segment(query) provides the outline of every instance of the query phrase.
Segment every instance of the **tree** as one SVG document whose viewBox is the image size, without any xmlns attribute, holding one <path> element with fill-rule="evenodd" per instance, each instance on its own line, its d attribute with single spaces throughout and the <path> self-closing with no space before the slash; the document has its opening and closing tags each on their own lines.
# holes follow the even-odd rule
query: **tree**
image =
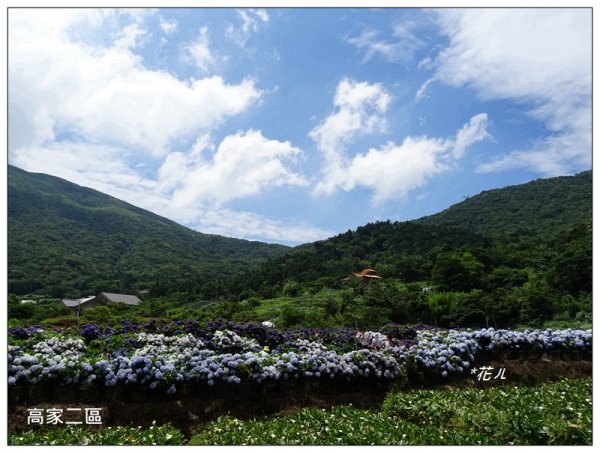
<svg viewBox="0 0 600 453">
<path fill-rule="evenodd" d="M 288 328 L 300 325 L 304 318 L 304 313 L 299 309 L 291 305 L 284 307 L 281 313 L 281 319 L 282 327 Z"/>
<path fill-rule="evenodd" d="M 286 281 L 284 285 L 283 284 L 282 294 L 285 296 L 293 297 L 297 297 L 301 290 L 301 288 L 297 281 Z"/>
<path fill-rule="evenodd" d="M 592 293 L 592 240 L 591 225 L 579 225 L 568 232 L 557 245 L 560 252 L 551 262 L 548 274 L 548 279 L 551 285 L 560 290 L 567 292 L 575 297 L 580 293 Z"/>
<path fill-rule="evenodd" d="M 31 304 L 21 304 L 16 296 L 9 298 L 8 305 L 8 319 L 15 318 L 23 321 L 32 317 L 35 311 L 35 307 Z"/>
<path fill-rule="evenodd" d="M 544 280 L 538 274 L 532 273 L 529 280 L 519 291 L 522 302 L 519 313 L 519 319 L 521 323 L 533 325 L 541 324 L 545 320 L 550 319 L 553 313 L 552 308 L 553 304 L 552 298 L 553 294 L 550 288 Z"/>
<path fill-rule="evenodd" d="M 81 317 L 87 321 L 99 324 L 105 325 L 110 323 L 112 316 L 111 309 L 107 306 L 96 306 L 85 309 L 82 313 Z"/>
<path fill-rule="evenodd" d="M 446 252 L 439 254 L 432 271 L 432 281 L 440 291 L 468 291 L 483 287 L 484 275 L 485 266 L 469 251 L 460 252 L 457 251 L 453 252 Z"/>
<path fill-rule="evenodd" d="M 219 298 L 227 296 L 227 290 L 225 286 L 222 281 L 218 280 L 214 280 L 206 283 L 202 286 L 201 290 L 201 294 L 204 299 L 211 300 L 215 300 Z"/>
<path fill-rule="evenodd" d="M 444 294 L 434 294 L 429 295 L 427 299 L 427 304 L 429 311 L 433 318 L 435 326 L 438 327 L 438 316 L 440 316 L 447 305 L 447 299 Z"/>
</svg>

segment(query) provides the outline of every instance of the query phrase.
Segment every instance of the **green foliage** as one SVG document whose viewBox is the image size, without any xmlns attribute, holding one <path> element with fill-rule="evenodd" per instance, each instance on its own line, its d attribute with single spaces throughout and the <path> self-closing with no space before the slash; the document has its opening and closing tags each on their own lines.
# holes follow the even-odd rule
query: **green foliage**
<svg viewBox="0 0 600 453">
<path fill-rule="evenodd" d="M 430 427 L 446 426 L 474 441 L 495 445 L 509 444 L 516 445 L 590 445 L 592 440 L 591 410 L 592 406 L 592 379 L 577 380 L 565 379 L 535 387 L 498 387 L 487 389 L 456 389 L 448 391 L 430 390 L 419 390 L 405 393 L 401 392 L 388 395 L 382 409 L 384 414 L 409 421 L 419 426 Z"/>
<path fill-rule="evenodd" d="M 36 300 L 32 303 L 21 304 L 18 297 L 10 294 L 8 302 L 8 315 L 9 319 L 18 319 L 27 324 L 39 324 L 50 318 L 71 317 L 71 311 L 64 304 L 57 300 Z"/>
<path fill-rule="evenodd" d="M 300 326 L 304 320 L 304 315 L 303 311 L 298 308 L 294 306 L 286 306 L 282 311 L 280 319 L 283 328 L 287 328 L 296 327 Z"/>
<path fill-rule="evenodd" d="M 591 294 L 592 288 L 592 231 L 591 224 L 581 224 L 568 231 L 562 236 L 557 244 L 558 254 L 551 260 L 548 278 L 551 284 L 558 289 L 575 296 L 582 292 Z"/>
<path fill-rule="evenodd" d="M 301 445 L 406 445 L 415 444 L 420 445 L 429 443 L 427 438 L 435 438 L 436 433 L 434 429 L 422 429 L 410 423 L 387 417 L 380 413 L 347 406 L 336 406 L 330 410 L 311 408 L 303 408 L 293 414 L 281 417 L 244 421 L 231 417 L 221 417 L 215 422 L 208 424 L 205 429 L 190 440 L 190 445 L 278 445 L 282 446 Z"/>
<path fill-rule="evenodd" d="M 91 323 L 95 323 L 103 325 L 110 324 L 113 318 L 111 313 L 111 309 L 107 306 L 97 306 L 95 307 L 87 308 L 81 313 L 81 318 L 83 322 Z"/>
<path fill-rule="evenodd" d="M 8 290 L 17 294 L 40 293 L 59 298 L 69 294 L 72 298 L 104 291 L 127 292 L 149 288 L 155 296 L 163 296 L 178 291 L 198 294 L 207 282 L 218 281 L 244 270 L 266 258 L 280 256 L 288 247 L 198 233 L 159 216 L 101 193 L 48 175 L 29 173 L 9 165 L 8 172 Z"/>
<path fill-rule="evenodd" d="M 537 387 L 501 387 L 484 390 L 470 389 L 417 391 L 392 393 L 386 399 L 381 410 L 368 410 L 347 406 L 337 406 L 330 409 L 305 408 L 291 414 L 243 421 L 226 415 L 206 425 L 202 431 L 190 440 L 190 445 L 508 445 L 592 445 L 592 379 L 573 380 L 565 379 L 558 382 Z"/>
<path fill-rule="evenodd" d="M 537 180 L 525 184 L 486 191 L 465 200 L 437 214 L 419 219 L 418 223 L 466 229 L 476 233 L 496 238 L 502 238 L 512 242 L 518 242 L 526 238 L 542 238 L 546 240 L 556 239 L 564 231 L 575 225 L 590 223 L 592 216 L 592 171 L 586 171 L 576 175 Z"/>
<path fill-rule="evenodd" d="M 35 312 L 35 308 L 33 304 L 21 304 L 17 301 L 9 301 L 8 306 L 8 312 L 9 318 L 28 319 L 33 317 Z"/>
<path fill-rule="evenodd" d="M 438 215 L 411 222 L 379 222 L 361 227 L 326 240 L 297 247 L 282 257 L 270 260 L 250 272 L 237 276 L 229 285 L 230 293 L 237 294 L 247 291 L 273 301 L 279 296 L 295 297 L 298 307 L 286 311 L 286 323 L 307 324 L 299 307 L 307 308 L 318 305 L 302 296 L 307 293 L 317 294 L 324 289 L 337 289 L 341 295 L 332 297 L 318 308 L 328 325 L 369 325 L 373 327 L 389 322 L 415 322 L 438 323 L 442 326 L 484 326 L 509 327 L 518 323 L 536 325 L 552 319 L 569 321 L 579 314 L 581 319 L 591 313 L 590 293 L 592 284 L 591 209 L 591 172 L 585 172 L 574 177 L 554 178 L 484 193 L 463 202 Z M 343 282 L 351 273 L 368 267 L 376 269 L 384 281 L 367 283 L 352 277 Z"/>
<path fill-rule="evenodd" d="M 72 327 L 77 326 L 78 322 L 74 315 L 70 314 L 71 315 L 46 318 L 40 323 L 45 326 L 52 327 L 54 326 L 63 328 L 68 327 Z M 23 325 L 27 325 L 25 322 Z"/>
<path fill-rule="evenodd" d="M 554 295 L 546 282 L 538 275 L 532 274 L 528 282 L 520 288 L 516 290 L 521 303 L 519 318 L 522 323 L 533 324 L 540 324 L 542 321 L 550 318 L 552 314 L 552 300 Z"/>
<path fill-rule="evenodd" d="M 41 446 L 54 445 L 76 445 L 80 446 L 87 445 L 180 445 L 184 443 L 184 436 L 179 430 L 167 424 L 162 426 L 152 426 L 148 428 L 134 427 L 107 427 L 95 430 L 82 427 L 66 426 L 47 427 L 20 433 L 11 434 L 8 439 L 8 445 L 37 445 Z"/>
<path fill-rule="evenodd" d="M 469 292 L 448 292 L 432 293 L 428 295 L 427 302 L 428 306 L 432 314 L 435 318 L 435 323 L 441 326 L 448 327 L 464 327 L 489 325 L 489 321 L 485 317 L 491 317 L 493 313 L 493 303 L 488 295 L 484 294 L 482 290 L 474 290 Z"/>
<path fill-rule="evenodd" d="M 340 286 L 340 280 L 355 272 L 367 267 L 381 267 L 384 277 L 412 281 L 422 280 L 430 275 L 432 264 L 439 252 L 445 248 L 453 249 L 462 248 L 477 248 L 489 245 L 489 240 L 465 231 L 405 222 L 392 223 L 388 221 L 370 224 L 323 241 L 297 247 L 282 257 L 272 259 L 252 270 L 236 277 L 230 284 L 230 293 L 237 294 L 245 290 L 253 290 L 264 298 L 274 298 L 273 290 L 278 288 L 285 295 L 303 294 L 303 290 L 315 292 L 325 287 L 331 288 Z"/>
<path fill-rule="evenodd" d="M 280 247 L 201 234 L 107 196 L 46 175 L 34 175 L 9 166 L 9 289 L 20 294 L 36 290 L 57 297 L 86 295 L 101 291 L 127 292 L 149 288 L 140 307 L 119 306 L 83 312 L 81 320 L 110 324 L 125 318 L 132 320 L 151 317 L 210 320 L 218 318 L 254 321 L 272 320 L 281 327 L 310 326 L 359 326 L 376 329 L 387 323 L 428 323 L 443 326 L 503 327 L 592 319 L 591 172 L 569 177 L 554 178 L 482 193 L 437 215 L 410 222 L 376 222 L 322 241 L 289 249 Z M 24 324 L 37 324 L 48 318 L 60 318 L 56 322 L 68 322 L 70 312 L 56 300 L 48 305 L 20 305 L 15 295 L 9 301 L 9 319 L 18 319 Z M 384 280 L 369 282 L 347 276 L 365 268 L 374 268 Z M 272 258 L 258 265 L 264 257 Z"/>
<path fill-rule="evenodd" d="M 468 250 L 463 252 L 453 252 L 441 253 L 437 258 L 434 266 L 432 270 L 432 282 L 440 291 L 468 291 L 483 287 L 485 266 Z"/>
</svg>

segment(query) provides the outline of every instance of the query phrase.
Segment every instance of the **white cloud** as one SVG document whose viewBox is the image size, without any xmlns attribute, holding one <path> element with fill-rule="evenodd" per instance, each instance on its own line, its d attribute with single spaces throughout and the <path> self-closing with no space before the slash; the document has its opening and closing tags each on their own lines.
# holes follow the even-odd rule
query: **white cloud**
<svg viewBox="0 0 600 453">
<path fill-rule="evenodd" d="M 261 25 L 269 24 L 269 16 L 266 10 L 262 9 L 240 9 L 236 11 L 238 16 L 241 20 L 241 26 L 229 24 L 226 29 L 226 35 L 240 46 L 245 47 L 252 34 L 259 33 Z"/>
<path fill-rule="evenodd" d="M 334 235 L 333 231 L 315 227 L 304 222 L 299 222 L 293 219 L 279 220 L 271 219 L 251 212 L 222 209 L 220 210 L 208 210 L 202 213 L 193 224 L 195 229 L 203 232 L 232 237 L 242 237 L 250 239 L 268 240 L 272 242 L 295 244 L 311 242 L 328 238 Z"/>
<path fill-rule="evenodd" d="M 178 24 L 176 20 L 175 19 L 169 20 L 167 20 L 162 17 L 160 17 L 159 25 L 161 29 L 164 33 L 168 35 L 173 33 L 177 30 Z"/>
<path fill-rule="evenodd" d="M 524 150 L 514 150 L 505 155 L 478 166 L 477 170 L 482 173 L 503 171 L 518 168 L 528 168 L 547 176 L 559 176 L 564 174 L 590 168 L 591 161 L 590 139 L 583 130 L 581 133 L 568 133 L 549 136 L 538 140 L 531 146 Z"/>
<path fill-rule="evenodd" d="M 315 127 L 309 135 L 316 143 L 325 160 L 323 178 L 316 187 L 315 193 L 331 194 L 345 177 L 343 170 L 346 159 L 344 155 L 345 147 L 359 134 L 368 134 L 385 131 L 388 124 L 382 115 L 386 112 L 391 102 L 392 98 L 382 85 L 343 79 L 337 86 L 334 102 L 335 111 Z"/>
<path fill-rule="evenodd" d="M 433 68 L 434 66 L 434 62 L 432 58 L 428 56 L 428 57 L 423 58 L 418 64 L 418 69 L 423 70 L 428 70 Z"/>
<path fill-rule="evenodd" d="M 127 164 L 127 150 L 113 146 L 71 142 L 56 142 L 43 145 L 34 145 L 20 148 L 14 152 L 11 158 L 11 163 L 25 170 L 49 174 L 63 178 L 80 185 L 90 187 L 136 205 L 150 209 L 154 212 L 163 211 L 168 205 L 168 200 L 155 190 L 156 182 L 142 177 Z"/>
<path fill-rule="evenodd" d="M 56 133 L 76 131 L 85 141 L 130 147 L 157 156 L 167 155 L 172 140 L 195 135 L 218 125 L 226 118 L 244 111 L 261 96 L 253 80 L 247 79 L 238 84 L 228 85 L 221 77 L 215 76 L 198 80 L 182 81 L 165 72 L 148 70 L 143 65 L 141 59 L 127 49 L 116 47 L 92 47 L 70 41 L 66 32 L 77 20 L 71 16 L 60 22 L 60 28 L 46 17 L 47 11 L 33 10 L 12 11 L 9 41 L 9 115 L 10 153 L 20 147 L 52 141 Z M 12 17 L 19 17 L 13 23 Z"/>
<path fill-rule="evenodd" d="M 456 161 L 462 157 L 466 148 L 476 142 L 490 137 L 487 131 L 487 115 L 482 113 L 475 116 L 457 132 L 455 137 L 446 139 L 422 137 L 406 137 L 401 145 L 390 142 L 379 149 L 371 149 L 365 154 L 357 154 L 343 172 L 346 176 L 341 186 L 345 190 L 351 190 L 358 186 L 371 187 L 374 191 L 374 203 L 380 203 L 388 199 L 398 199 L 404 197 L 410 190 L 422 186 L 434 175 L 451 169 Z"/>
<path fill-rule="evenodd" d="M 115 46 L 127 49 L 131 49 L 137 47 L 141 45 L 144 39 L 148 34 L 148 30 L 142 27 L 137 23 L 127 25 L 117 33 L 117 38 L 115 42 Z"/>
<path fill-rule="evenodd" d="M 223 141 L 212 159 L 207 156 L 214 148 L 208 135 L 200 136 L 189 153 L 171 153 L 164 162 L 156 179 L 144 178 L 127 163 L 127 150 L 114 147 L 84 143 L 55 143 L 21 148 L 12 156 L 11 163 L 28 171 L 40 172 L 57 176 L 83 186 L 92 188 L 186 225 L 199 231 L 233 237 L 274 242 L 295 243 L 308 242 L 332 236 L 333 232 L 319 228 L 295 219 L 278 220 L 250 212 L 233 210 L 219 206 L 224 197 L 229 199 L 253 195 L 257 189 L 305 184 L 303 178 L 284 167 L 282 162 L 297 158 L 301 151 L 286 142 L 278 142 L 264 138 L 260 132 L 250 131 L 228 137 Z M 230 179 L 219 179 L 216 174 Z"/>
<path fill-rule="evenodd" d="M 204 26 L 199 29 L 199 33 L 197 39 L 193 42 L 188 44 L 185 48 L 186 53 L 191 63 L 195 65 L 200 70 L 205 73 L 209 72 L 210 68 L 214 66 L 216 62 L 216 58 L 210 48 L 209 32 L 208 27 Z"/>
<path fill-rule="evenodd" d="M 411 190 L 422 185 L 434 175 L 451 169 L 458 160 L 462 158 L 467 148 L 474 143 L 491 137 L 487 131 L 488 118 L 485 113 L 476 115 L 451 138 L 407 137 L 400 145 L 390 142 L 378 149 L 370 149 L 367 153 L 348 156 L 348 149 L 358 134 L 367 134 L 386 130 L 387 124 L 384 115 L 388 109 L 392 98 L 382 85 L 344 79 L 338 84 L 334 98 L 335 111 L 316 126 L 309 134 L 324 157 L 325 163 L 320 180 L 315 187 L 315 194 L 329 195 L 339 189 L 349 191 L 361 186 L 371 188 L 374 193 L 373 199 L 376 204 L 389 199 L 401 198 Z"/>
<path fill-rule="evenodd" d="M 441 29 L 450 39 L 448 47 L 442 50 L 435 61 L 435 73 L 421 88 L 417 96 L 423 96 L 435 81 L 454 86 L 469 86 L 484 100 L 510 100 L 527 106 L 529 115 L 545 124 L 547 135 L 539 139 L 532 148 L 513 151 L 480 166 L 479 170 L 484 172 L 505 170 L 513 168 L 527 168 L 547 176 L 569 173 L 591 166 L 591 9 L 482 9 L 446 9 L 438 11 Z"/>
<path fill-rule="evenodd" d="M 260 131 L 251 130 L 244 133 L 239 132 L 224 138 L 212 157 L 206 150 L 211 145 L 207 137 L 201 137 L 189 154 L 179 153 L 170 153 L 160 170 L 160 179 L 169 187 L 173 185 L 172 181 L 181 181 L 175 188 L 172 198 L 172 205 L 175 210 L 182 209 L 195 203 L 213 203 L 219 205 L 235 199 L 256 195 L 269 188 L 285 186 L 305 186 L 307 182 L 303 176 L 292 171 L 286 166 L 286 162 L 292 163 L 302 155 L 302 151 L 287 142 L 266 139 Z"/>
<path fill-rule="evenodd" d="M 488 120 L 487 114 L 482 113 L 475 116 L 457 132 L 455 139 L 447 142 L 447 146 L 452 149 L 451 156 L 454 159 L 460 159 L 464 154 L 467 147 L 476 142 L 486 139 L 493 139 L 491 135 L 487 132 Z"/>
<path fill-rule="evenodd" d="M 210 227 L 211 232 L 272 241 L 308 241 L 329 233 L 291 219 L 285 222 L 254 214 L 223 208 L 221 204 L 240 198 L 259 195 L 266 190 L 288 186 L 303 186 L 308 183 L 301 174 L 291 169 L 297 159 L 302 158 L 302 151 L 288 142 L 267 139 L 258 131 L 241 132 L 226 137 L 217 147 L 212 144 L 210 133 L 228 118 L 240 114 L 260 99 L 263 94 L 249 77 L 238 84 L 227 84 L 219 75 L 196 80 L 180 80 L 169 73 L 147 69 L 133 51 L 142 35 L 144 14 L 126 19 L 100 14 L 95 10 L 77 14 L 70 10 L 31 10 L 10 11 L 9 61 L 9 162 L 29 171 L 51 174 L 100 191 L 193 227 Z M 105 46 L 85 44 L 75 40 L 79 27 L 112 28 L 124 22 L 116 41 Z M 172 150 L 195 137 L 197 141 L 186 152 Z M 156 174 L 151 169 L 160 166 Z"/>
<path fill-rule="evenodd" d="M 269 21 L 269 17 L 267 11 L 263 9 L 257 9 L 259 10 L 254 10 L 255 15 L 261 20 L 265 23 L 268 23 Z"/>
<path fill-rule="evenodd" d="M 367 62 L 376 56 L 380 56 L 385 60 L 391 63 L 401 62 L 406 63 L 412 61 L 416 52 L 425 46 L 425 43 L 416 36 L 412 31 L 414 27 L 414 23 L 399 23 L 394 26 L 393 38 L 391 40 L 379 39 L 380 32 L 372 29 L 366 30 L 358 36 L 347 38 L 345 41 L 354 46 L 358 49 L 364 51 L 363 63 Z"/>
</svg>

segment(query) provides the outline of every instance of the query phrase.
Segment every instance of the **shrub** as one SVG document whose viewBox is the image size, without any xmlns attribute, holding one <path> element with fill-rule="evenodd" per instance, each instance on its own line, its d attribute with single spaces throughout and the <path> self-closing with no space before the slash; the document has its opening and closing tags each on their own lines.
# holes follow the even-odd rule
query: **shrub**
<svg viewBox="0 0 600 453">
<path fill-rule="evenodd" d="M 336 406 L 330 409 L 304 408 L 291 414 L 245 420 L 224 416 L 206 425 L 203 430 L 190 440 L 190 445 L 508 445 L 592 445 L 592 430 L 591 379 L 570 380 L 565 379 L 559 382 L 535 387 L 503 387 L 484 390 L 464 389 L 451 391 L 437 390 L 392 393 L 386 400 L 382 410 L 368 410 L 347 406 Z"/>
<path fill-rule="evenodd" d="M 51 327 L 53 326 L 62 327 L 72 327 L 77 326 L 77 320 L 74 316 L 71 315 L 67 316 L 63 316 L 45 319 L 42 322 L 43 325 Z"/>
<path fill-rule="evenodd" d="M 591 445 L 592 439 L 591 409 L 592 381 L 588 378 L 575 380 L 569 379 L 534 387 L 499 387 L 487 389 L 454 389 L 449 391 L 425 390 L 392 393 L 386 398 L 381 410 L 387 416 L 409 421 L 417 425 L 427 427 L 447 426 L 473 440 L 487 439 L 486 444 L 537 445 Z"/>
<path fill-rule="evenodd" d="M 150 428 L 132 427 L 106 427 L 99 430 L 92 430 L 88 428 L 69 426 L 32 430 L 26 432 L 10 435 L 8 439 L 8 445 L 180 445 L 184 443 L 184 436 L 179 430 L 169 425 L 157 426 L 153 424 Z"/>
</svg>

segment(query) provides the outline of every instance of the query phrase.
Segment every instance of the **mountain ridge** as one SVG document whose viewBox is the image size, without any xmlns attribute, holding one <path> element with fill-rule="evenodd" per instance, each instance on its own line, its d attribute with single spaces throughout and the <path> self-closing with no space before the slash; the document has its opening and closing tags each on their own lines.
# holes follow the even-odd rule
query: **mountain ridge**
<svg viewBox="0 0 600 453">
<path fill-rule="evenodd" d="M 75 184 L 60 178 L 40 173 L 31 173 L 13 166 L 8 166 L 8 239 L 9 291 L 22 294 L 45 289 L 54 295 L 61 296 L 68 292 L 88 291 L 93 289 L 131 291 L 161 286 L 161 282 L 169 279 L 178 280 L 186 287 L 191 283 L 182 281 L 182 275 L 186 275 L 197 284 L 236 273 L 262 259 L 282 254 L 288 247 L 277 244 L 270 244 L 196 232 L 175 222 L 101 192 Z M 66 275 L 67 282 L 57 282 L 61 273 Z"/>
<path fill-rule="evenodd" d="M 452 206 L 438 214 L 404 222 L 383 221 L 368 224 L 324 240 L 296 247 L 281 257 L 271 259 L 260 265 L 249 274 L 237 276 L 230 290 L 232 295 L 250 288 L 264 297 L 273 297 L 288 284 L 314 287 L 335 285 L 340 279 L 364 268 L 375 268 L 382 276 L 409 282 L 434 280 L 436 266 L 445 260 L 458 266 L 465 255 L 474 257 L 474 265 L 489 273 L 498 268 L 518 269 L 516 279 L 523 279 L 529 269 L 537 268 L 560 252 L 558 244 L 574 231 L 578 241 L 584 241 L 591 229 L 592 211 L 591 195 L 593 174 L 588 170 L 577 175 L 537 180 L 527 183 L 484 192 Z M 547 248 L 554 248 L 549 257 Z"/>
<path fill-rule="evenodd" d="M 527 183 L 483 192 L 433 215 L 406 222 L 382 221 L 362 226 L 323 240 L 300 245 L 294 248 L 200 233 L 116 198 L 53 176 L 28 172 L 9 165 L 8 171 L 9 269 L 9 291 L 21 294 L 43 290 L 55 295 L 85 293 L 95 290 L 129 291 L 151 288 L 155 295 L 178 292 L 217 296 L 223 293 L 223 282 L 233 278 L 233 294 L 250 289 L 257 291 L 266 285 L 281 289 L 286 280 L 329 284 L 359 268 L 378 266 L 383 275 L 412 280 L 427 280 L 439 255 L 450 250 L 468 250 L 484 261 L 491 259 L 478 251 L 490 249 L 492 242 L 500 241 L 514 248 L 523 241 L 552 242 L 570 228 L 591 222 L 591 170 L 571 176 L 535 180 Z"/>
<path fill-rule="evenodd" d="M 526 236 L 535 236 L 554 231 L 553 237 L 570 226 L 587 222 L 592 217 L 592 169 L 573 175 L 539 179 L 516 185 L 484 191 L 433 215 L 423 217 L 413 220 L 417 223 L 463 228 L 476 233 L 494 237 L 515 238 Z M 560 204 L 554 203 L 558 199 L 564 198 L 564 191 L 569 191 L 569 196 Z"/>
</svg>

